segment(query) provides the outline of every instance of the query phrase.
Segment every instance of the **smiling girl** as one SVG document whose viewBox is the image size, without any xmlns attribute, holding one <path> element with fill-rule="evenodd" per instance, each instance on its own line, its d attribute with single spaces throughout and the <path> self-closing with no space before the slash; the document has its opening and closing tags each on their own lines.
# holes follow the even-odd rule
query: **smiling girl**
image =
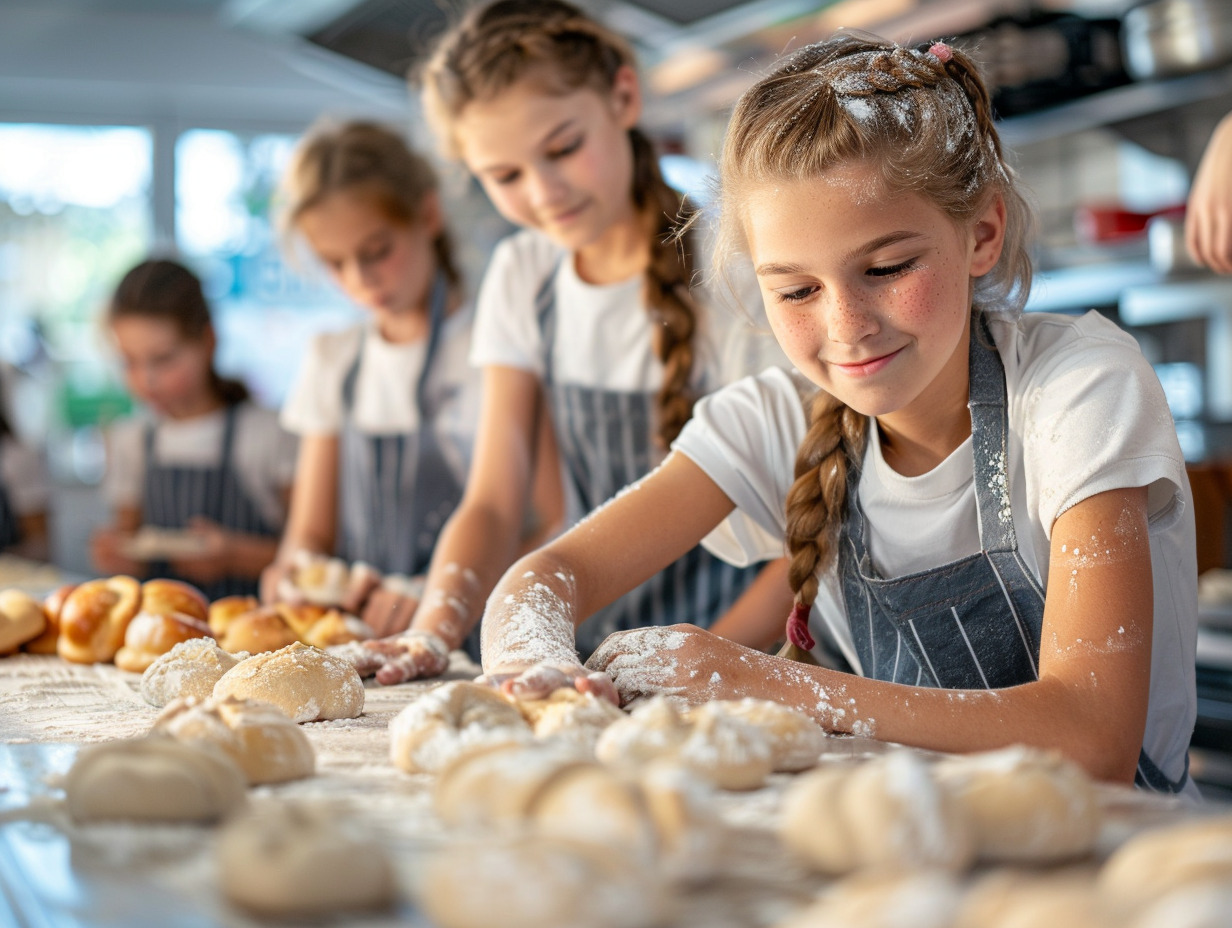
<svg viewBox="0 0 1232 928">
<path fill-rule="evenodd" d="M 1161 388 L 1133 339 L 1100 316 L 1021 315 L 1032 274 L 1025 243 L 1030 217 L 1001 152 L 985 88 L 968 58 L 941 43 L 924 52 L 848 33 L 798 52 L 742 96 L 724 143 L 720 174 L 725 237 L 752 257 L 773 331 L 798 371 L 767 370 L 702 400 L 666 462 L 633 493 L 614 500 L 582 526 L 512 566 L 491 596 L 483 635 L 485 672 L 510 687 L 569 685 L 623 699 L 666 693 L 695 701 L 752 696 L 774 698 L 810 713 L 826 728 L 944 751 L 974 751 L 1018 742 L 1059 749 L 1100 778 L 1170 792 L 1196 792 L 1187 774 L 1187 748 L 1195 717 L 1196 570 L 1193 517 L 1184 465 Z M 829 667 L 754 652 L 690 626 L 614 634 L 582 668 L 571 645 L 574 626 L 704 537 L 708 547 L 739 564 L 787 550 L 796 602 L 786 628 L 792 643 Z"/>
</svg>

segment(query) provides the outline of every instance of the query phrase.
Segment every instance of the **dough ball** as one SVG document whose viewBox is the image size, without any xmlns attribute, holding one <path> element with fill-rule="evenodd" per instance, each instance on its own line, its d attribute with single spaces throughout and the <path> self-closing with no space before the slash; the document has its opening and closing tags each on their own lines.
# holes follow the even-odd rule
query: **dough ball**
<svg viewBox="0 0 1232 928">
<path fill-rule="evenodd" d="M 494 744 L 524 742 L 533 737 L 530 728 L 515 705 L 491 687 L 464 681 L 452 681 L 433 688 L 408 705 L 390 722 L 391 762 L 408 773 L 435 773 L 454 758 L 478 747 Z"/>
<path fill-rule="evenodd" d="M 544 699 L 518 701 L 517 705 L 537 738 L 560 738 L 593 749 L 599 737 L 608 726 L 626 717 L 623 712 L 609 701 L 565 686 L 554 691 Z"/>
<path fill-rule="evenodd" d="M 588 765 L 586 761 L 575 752 L 562 747 L 548 746 L 533 742 L 506 742 L 481 746 L 458 755 L 439 770 L 433 789 L 434 808 L 440 820 L 453 827 L 485 828 L 504 825 L 521 825 L 529 819 L 534 804 L 549 784 L 569 770 Z"/>
<path fill-rule="evenodd" d="M 154 724 L 153 731 L 213 752 L 222 751 L 240 767 L 250 785 L 285 782 L 312 776 L 315 768 L 315 756 L 307 735 L 278 708 L 268 703 L 230 697 L 220 700 L 178 699 L 166 706 Z"/>
<path fill-rule="evenodd" d="M 772 753 L 770 737 L 765 730 L 728 713 L 713 704 L 706 704 L 696 708 L 690 715 L 692 726 L 687 737 L 680 743 L 676 755 L 680 762 L 724 790 L 753 790 L 763 785 L 772 768 Z"/>
<path fill-rule="evenodd" d="M 970 889 L 962 903 L 952 928 L 1112 928 L 1119 928 L 1123 925 L 1100 896 L 1089 874 L 1078 871 L 1060 871 L 1053 873 L 1034 873 L 1022 871 L 1001 871 L 985 876 Z"/>
<path fill-rule="evenodd" d="M 277 651 L 247 657 L 225 673 L 216 684 L 213 693 L 215 700 L 231 696 L 268 702 L 276 706 L 295 722 L 303 722 L 359 717 L 366 701 L 362 679 L 351 664 L 321 650 L 297 642 Z"/>
<path fill-rule="evenodd" d="M 209 625 L 184 613 L 149 613 L 142 611 L 137 614 L 129 624 L 125 633 L 124 646 L 115 654 L 115 663 L 120 669 L 135 673 L 142 673 L 159 657 L 171 650 L 175 645 L 194 638 L 208 638 L 210 634 Z"/>
<path fill-rule="evenodd" d="M 1099 834 L 1101 821 L 1100 807 L 1094 784 L 1082 768 L 1057 753 L 1017 746 L 1006 749 L 943 759 L 933 770 L 949 793 L 963 806 L 974 827 L 979 859 L 988 862 L 1046 863 L 1091 854 Z"/>
<path fill-rule="evenodd" d="M 292 569 L 289 577 L 291 589 L 285 592 L 295 594 L 284 597 L 289 600 L 301 600 L 309 604 L 332 606 L 342 604 L 350 588 L 351 568 L 342 559 L 318 555 L 302 550 L 295 553 L 292 562 Z"/>
<path fill-rule="evenodd" d="M 1132 910 L 1176 891 L 1207 884 L 1232 884 L 1232 817 L 1226 814 L 1212 818 L 1202 818 L 1140 832 L 1125 842 L 1108 858 L 1099 875 L 1099 887 L 1110 898 Z"/>
<path fill-rule="evenodd" d="M 274 607 L 262 607 L 235 617 L 227 626 L 218 643 L 225 650 L 235 653 L 244 651 L 254 655 L 279 650 L 299 641 L 298 636 Z"/>
<path fill-rule="evenodd" d="M 42 605 L 26 593 L 17 589 L 7 589 L 0 592 L 0 655 L 14 652 L 23 645 L 39 637 L 47 627 L 48 622 Z"/>
<path fill-rule="evenodd" d="M 139 610 L 141 599 L 141 584 L 133 577 L 118 575 L 113 577 L 90 580 L 77 586 L 67 597 L 60 612 L 60 633 L 57 646 L 58 654 L 64 659 L 79 663 L 110 662 L 123 644 L 128 624 Z"/>
<path fill-rule="evenodd" d="M 907 873 L 891 872 L 873 872 L 852 876 L 834 885 L 812 905 L 780 924 L 778 928 L 892 928 L 951 928 L 963 895 L 959 885 L 948 873 L 934 871 L 912 871 Z"/>
<path fill-rule="evenodd" d="M 305 643 L 323 649 L 331 647 L 370 639 L 374 637 L 372 629 L 356 616 L 350 615 L 335 609 L 327 611 L 301 634 L 301 640 Z"/>
<path fill-rule="evenodd" d="M 1134 928 L 1227 928 L 1232 907 L 1232 885 L 1199 884 L 1181 889 L 1152 903 L 1129 923 Z"/>
<path fill-rule="evenodd" d="M 565 839 L 579 838 L 607 847 L 623 848 L 644 858 L 654 854 L 657 847 L 657 837 L 644 794 L 637 784 L 623 779 L 606 766 L 592 764 L 575 766 L 552 780 L 534 801 L 531 813 L 533 826 L 539 833 L 558 836 Z"/>
<path fill-rule="evenodd" d="M 209 698 L 217 681 L 247 654 L 233 655 L 220 648 L 212 638 L 191 638 L 175 645 L 165 654 L 155 659 L 143 673 L 141 684 L 141 695 L 146 702 L 160 708 L 180 697 Z"/>
<path fill-rule="evenodd" d="M 596 744 L 595 751 L 597 758 L 607 764 L 638 766 L 666 756 L 673 756 L 691 731 L 691 726 L 667 698 L 655 697 L 640 704 L 629 714 L 615 721 L 603 731 Z"/>
<path fill-rule="evenodd" d="M 353 833 L 343 814 L 328 808 L 310 808 L 297 804 L 272 804 L 227 824 L 219 834 L 216 851 L 221 889 L 228 900 L 259 915 L 278 917 L 309 917 L 389 907 L 397 897 L 396 879 L 387 851 L 368 834 Z"/>
<path fill-rule="evenodd" d="M 537 835 L 495 841 L 487 840 L 449 846 L 429 858 L 421 869 L 416 896 L 430 923 L 441 928 L 575 928 L 649 928 L 665 923 L 665 890 L 646 859 L 587 842 Z"/>
<path fill-rule="evenodd" d="M 780 703 L 769 700 L 746 698 L 745 699 L 716 701 L 705 704 L 704 710 L 729 715 L 760 729 L 769 736 L 772 755 L 772 770 L 779 772 L 797 772 L 816 766 L 819 758 L 826 746 L 827 735 L 821 727 L 804 713 Z M 698 710 L 694 709 L 689 714 L 690 719 Z"/>
<path fill-rule="evenodd" d="M 838 875 L 869 867 L 904 868 L 934 868 L 958 872 L 971 864 L 975 851 L 973 830 L 963 808 L 936 782 L 926 763 L 907 751 L 898 751 L 861 763 L 823 767 L 801 775 L 785 792 L 778 831 L 786 846 L 822 873 Z"/>
<path fill-rule="evenodd" d="M 27 642 L 22 648 L 29 653 L 48 655 L 56 654 L 60 629 L 60 615 L 65 601 L 77 584 L 63 584 L 45 597 L 42 604 L 46 622 L 43 632 L 37 637 Z"/>
<path fill-rule="evenodd" d="M 684 768 L 669 762 L 655 762 L 644 767 L 637 773 L 637 780 L 657 838 L 659 862 L 669 876 L 689 881 L 705 880 L 715 875 L 724 856 L 729 851 L 726 845 L 726 833 L 718 813 L 713 806 L 713 792 L 709 785 L 701 782 Z"/>
<path fill-rule="evenodd" d="M 218 599 L 210 604 L 208 610 L 207 622 L 215 638 L 220 639 L 234 620 L 244 614 L 260 608 L 260 601 L 253 596 L 234 595 Z"/>
<path fill-rule="evenodd" d="M 71 817 L 79 823 L 105 821 L 154 822 L 214 822 L 240 809 L 246 802 L 246 783 L 243 773 L 229 757 L 180 742 L 172 738 L 151 736 L 84 747 L 65 778 L 66 803 Z"/>
<path fill-rule="evenodd" d="M 167 578 L 155 578 L 143 582 L 141 589 L 141 612 L 157 615 L 177 614 L 187 616 L 199 622 L 208 624 L 208 600 L 202 591 L 189 583 Z"/>
</svg>

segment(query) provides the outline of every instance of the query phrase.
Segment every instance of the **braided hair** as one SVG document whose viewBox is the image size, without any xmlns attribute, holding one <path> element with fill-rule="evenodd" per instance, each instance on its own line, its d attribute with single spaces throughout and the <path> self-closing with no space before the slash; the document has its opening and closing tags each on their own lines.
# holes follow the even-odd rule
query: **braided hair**
<svg viewBox="0 0 1232 928">
<path fill-rule="evenodd" d="M 989 273 L 973 281 L 972 302 L 975 311 L 1020 313 L 1030 288 L 1032 268 L 1026 245 L 1032 223 L 1030 210 L 1015 186 L 995 129 L 988 92 L 971 58 L 943 43 L 924 50 L 900 46 L 869 35 L 843 31 L 824 42 L 801 49 L 746 92 L 736 106 L 723 147 L 719 175 L 721 255 L 745 248 L 738 204 L 748 187 L 784 179 L 815 178 L 840 165 L 857 162 L 871 166 L 889 191 L 923 196 L 960 224 L 975 220 L 995 195 L 1003 197 L 1007 218 L 1001 259 Z M 798 452 L 793 483 L 786 500 L 786 547 L 790 556 L 789 581 L 797 600 L 788 624 L 788 636 L 797 647 L 812 648 L 806 618 L 818 591 L 818 573 L 835 559 L 838 528 L 846 513 L 848 475 L 860 466 L 869 428 L 867 418 L 822 391 L 812 400 L 809 428 Z"/>
<path fill-rule="evenodd" d="M 610 91 L 620 69 L 634 64 L 633 50 L 624 39 L 563 0 L 499 0 L 474 9 L 442 39 L 418 75 L 426 116 L 449 155 L 457 157 L 458 147 L 451 128 L 469 102 L 492 100 L 514 85 L 526 80 L 548 95 L 564 95 L 585 87 L 604 93 Z M 691 379 L 698 311 L 690 290 L 694 270 L 687 242 L 676 234 L 689 213 L 681 197 L 663 178 L 650 139 L 636 127 L 628 133 L 633 157 L 632 201 L 649 226 L 651 257 L 645 272 L 643 292 L 653 330 L 654 351 L 665 372 L 657 398 L 658 423 L 657 438 L 665 448 L 675 438 L 692 413 Z"/>
</svg>

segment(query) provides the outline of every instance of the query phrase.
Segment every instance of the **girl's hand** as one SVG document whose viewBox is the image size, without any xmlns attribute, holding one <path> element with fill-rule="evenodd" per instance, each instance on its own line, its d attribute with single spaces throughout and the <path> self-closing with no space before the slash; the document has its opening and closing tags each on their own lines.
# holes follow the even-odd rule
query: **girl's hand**
<svg viewBox="0 0 1232 928">
<path fill-rule="evenodd" d="M 606 699 L 619 707 L 620 699 L 612 679 L 604 672 L 591 672 L 581 665 L 561 666 L 542 663 L 526 667 L 499 668 L 478 678 L 476 682 L 489 684 L 498 688 L 506 695 L 514 698 L 531 700 L 545 698 L 558 689 L 571 688 Z"/>
<path fill-rule="evenodd" d="M 261 573 L 259 581 L 259 598 L 263 604 L 270 604 L 278 602 L 290 602 L 294 603 L 302 601 L 302 597 L 296 593 L 293 598 L 288 598 L 283 594 L 290 590 L 294 590 L 294 586 L 291 581 L 295 566 L 288 560 L 276 560 L 267 566 Z"/>
<path fill-rule="evenodd" d="M 408 628 L 420 602 L 416 598 L 379 587 L 369 592 L 360 614 L 362 620 L 382 638 L 401 632 Z"/>
<path fill-rule="evenodd" d="M 619 632 L 608 637 L 585 664 L 591 671 L 602 671 L 611 678 L 624 706 L 637 699 L 659 695 L 682 698 L 691 703 L 754 696 L 765 698 L 772 687 L 767 678 L 772 673 L 771 656 L 744 647 L 695 626 L 683 625 L 652 627 Z"/>
<path fill-rule="evenodd" d="M 378 682 L 384 685 L 393 685 L 413 680 L 439 676 L 447 670 L 449 665 L 449 647 L 438 635 L 427 632 L 412 630 L 396 636 L 365 642 L 364 646 L 383 662 L 375 674 Z"/>
<path fill-rule="evenodd" d="M 90 541 L 91 559 L 94 569 L 103 576 L 123 574 L 140 578 L 145 576 L 148 571 L 148 566 L 145 562 L 132 559 L 121 554 L 125 542 L 131 537 L 131 533 L 119 531 L 113 528 L 103 528 L 94 533 Z"/>
<path fill-rule="evenodd" d="M 173 572 L 205 586 L 223 579 L 230 573 L 230 553 L 231 545 L 230 534 L 220 525 L 202 517 L 193 517 L 187 527 L 200 543 L 200 553 L 170 561 Z"/>
</svg>

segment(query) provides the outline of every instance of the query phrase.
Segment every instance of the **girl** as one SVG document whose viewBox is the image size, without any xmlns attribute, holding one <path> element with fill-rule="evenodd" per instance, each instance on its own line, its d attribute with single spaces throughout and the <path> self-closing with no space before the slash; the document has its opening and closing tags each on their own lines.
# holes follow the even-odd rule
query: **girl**
<svg viewBox="0 0 1232 928">
<path fill-rule="evenodd" d="M 703 313 L 691 288 L 691 255 L 671 239 L 682 201 L 660 176 L 652 146 L 636 127 L 642 102 L 631 51 L 624 41 L 560 0 L 503 0 L 474 10 L 437 48 L 423 75 L 425 109 L 439 137 L 479 180 L 499 213 L 525 229 L 497 246 L 481 289 L 472 362 L 484 368 L 484 401 L 476 457 L 462 503 L 443 535 L 428 578 L 425 606 L 416 616 L 412 633 L 384 646 L 395 662 L 379 679 L 392 680 L 441 672 L 444 654 L 478 621 L 486 594 L 513 559 L 538 422 L 551 421 L 563 461 L 568 520 L 573 522 L 652 468 L 691 413 L 694 396 L 720 384 L 725 335 L 714 315 Z M 708 624 L 732 607 L 755 577 L 755 570 L 731 568 L 699 548 L 679 552 L 671 565 L 593 618 L 580 637 L 587 648 L 618 628 L 686 621 Z M 768 588 L 785 600 L 784 572 L 767 577 Z M 613 551 L 617 563 L 629 552 Z"/>
<path fill-rule="evenodd" d="M 166 259 L 145 261 L 130 270 L 117 285 L 105 319 L 121 356 L 127 389 L 150 409 L 155 421 L 135 420 L 116 426 L 109 435 L 104 493 L 115 510 L 115 525 L 92 536 L 94 567 L 102 573 L 178 577 L 199 585 L 210 598 L 255 592 L 257 576 L 273 558 L 285 514 L 296 442 L 277 426 L 275 414 L 253 404 L 243 384 L 220 377 L 213 366 L 216 337 L 200 280 L 182 264 Z M 133 533 L 142 527 L 188 532 L 187 545 L 171 559 L 140 560 Z"/>
<path fill-rule="evenodd" d="M 41 455 L 32 447 L 22 441 L 12 427 L 6 410 L 8 389 L 5 376 L 11 368 L 0 364 L 0 551 L 38 560 L 47 560 L 49 555 L 47 507 L 49 496 L 47 476 Z"/>
<path fill-rule="evenodd" d="M 1002 155 L 985 88 L 968 58 L 940 43 L 923 52 L 848 33 L 802 50 L 745 94 L 732 117 L 721 162 L 722 224 L 752 258 L 775 335 L 799 371 L 770 370 L 704 399 L 662 468 L 573 531 L 509 569 L 490 598 L 483 643 L 485 672 L 515 691 L 567 684 L 628 699 L 660 692 L 694 699 L 769 697 L 807 711 L 827 728 L 943 751 L 973 751 L 1018 742 L 1060 749 L 1100 778 L 1191 795 L 1186 748 L 1195 717 L 1196 563 L 1193 519 L 1183 461 L 1161 388 L 1133 340 L 1100 316 L 1019 315 L 1032 276 L 1025 241 L 1030 218 Z M 787 547 L 796 601 L 786 629 L 796 647 L 841 654 L 843 669 L 812 666 L 745 649 L 692 627 L 625 633 L 606 640 L 584 670 L 573 653 L 573 626 L 705 536 L 710 547 L 739 562 Z"/>
<path fill-rule="evenodd" d="M 477 417 L 479 383 L 467 364 L 472 312 L 465 300 L 443 216 L 434 171 L 394 130 L 366 121 L 319 127 L 301 143 L 285 176 L 283 225 L 288 235 L 300 236 L 347 297 L 370 313 L 366 323 L 317 336 L 282 412 L 282 425 L 302 438 L 289 519 L 276 562 L 261 583 L 266 600 L 273 600 L 297 550 L 367 562 L 382 573 L 420 575 L 426 568 L 441 527 L 460 499 Z M 417 604 L 414 597 L 381 590 L 370 595 L 363 615 L 379 626 L 399 618 L 404 625 Z"/>
</svg>

